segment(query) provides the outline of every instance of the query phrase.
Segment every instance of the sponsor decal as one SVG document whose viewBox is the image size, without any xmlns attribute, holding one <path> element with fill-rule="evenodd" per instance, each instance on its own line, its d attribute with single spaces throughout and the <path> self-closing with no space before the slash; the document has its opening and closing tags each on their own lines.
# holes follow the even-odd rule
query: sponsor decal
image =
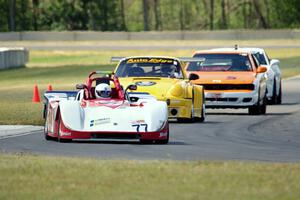
<svg viewBox="0 0 300 200">
<path fill-rule="evenodd" d="M 133 124 L 137 124 L 144 123 L 146 122 L 143 120 L 135 120 L 130 122 Z"/>
<path fill-rule="evenodd" d="M 91 127 L 103 124 L 110 123 L 110 118 L 99 118 L 101 119 L 91 120 L 90 123 L 90 127 Z"/>
<path fill-rule="evenodd" d="M 166 137 L 168 133 L 166 132 L 160 132 L 160 136 L 158 137 Z"/>
<path fill-rule="evenodd" d="M 223 94 L 224 93 L 212 93 L 212 97 L 216 99 L 222 98 Z"/>
<path fill-rule="evenodd" d="M 140 81 L 135 83 L 135 84 L 139 86 L 151 86 L 156 84 L 156 82 L 148 81 L 143 82 L 145 81 Z"/>
<path fill-rule="evenodd" d="M 133 59 L 129 59 L 128 58 L 127 63 L 168 63 L 172 64 L 174 61 L 173 59 L 169 59 L 157 58 L 138 58 L 134 59 L 132 58 Z"/>
<path fill-rule="evenodd" d="M 221 83 L 223 81 L 219 80 L 212 80 L 213 83 Z"/>
<path fill-rule="evenodd" d="M 234 80 L 238 77 L 232 76 L 228 76 L 227 79 L 230 80 Z"/>
<path fill-rule="evenodd" d="M 61 136 L 71 136 L 71 132 L 66 132 L 62 131 L 60 132 Z"/>
</svg>

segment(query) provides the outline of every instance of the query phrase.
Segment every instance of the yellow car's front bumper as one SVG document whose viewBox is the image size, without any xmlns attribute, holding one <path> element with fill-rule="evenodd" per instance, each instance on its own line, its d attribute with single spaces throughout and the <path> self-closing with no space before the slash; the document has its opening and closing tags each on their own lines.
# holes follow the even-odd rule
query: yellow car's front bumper
<svg viewBox="0 0 300 200">
<path fill-rule="evenodd" d="M 189 99 L 176 98 L 172 99 L 159 99 L 162 101 L 166 101 L 168 105 L 169 117 L 169 119 L 186 118 L 191 118 L 192 116 L 192 111 L 194 108 L 194 113 L 193 115 L 197 117 L 201 117 L 201 109 L 203 108 L 194 107 L 193 109 L 192 99 Z"/>
</svg>

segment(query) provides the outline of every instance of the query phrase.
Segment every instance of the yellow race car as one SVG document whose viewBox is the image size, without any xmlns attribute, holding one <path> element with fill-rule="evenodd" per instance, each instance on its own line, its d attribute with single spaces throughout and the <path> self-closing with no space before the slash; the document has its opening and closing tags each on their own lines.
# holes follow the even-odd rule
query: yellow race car
<svg viewBox="0 0 300 200">
<path fill-rule="evenodd" d="M 178 58 L 153 56 L 140 56 L 136 57 L 129 57 L 125 58 L 117 57 L 112 57 L 112 61 L 119 61 L 119 63 L 115 69 L 114 73 L 118 77 L 121 84 L 124 88 L 131 84 L 136 84 L 138 88 L 136 92 L 148 93 L 156 97 L 158 100 L 167 102 L 169 113 L 169 119 L 176 119 L 181 122 L 203 122 L 205 119 L 205 104 L 204 91 L 202 86 L 191 83 L 191 80 L 199 79 L 198 75 L 192 74 L 188 77 L 183 69 L 181 62 Z"/>
</svg>

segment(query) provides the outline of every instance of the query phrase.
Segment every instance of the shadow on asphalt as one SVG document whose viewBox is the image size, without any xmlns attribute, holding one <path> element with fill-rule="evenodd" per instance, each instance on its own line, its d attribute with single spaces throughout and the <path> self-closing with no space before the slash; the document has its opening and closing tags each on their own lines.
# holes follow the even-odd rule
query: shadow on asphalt
<svg viewBox="0 0 300 200">
<path fill-rule="evenodd" d="M 181 122 L 173 121 L 169 121 L 169 124 L 180 124 L 184 125 L 191 124 L 200 124 L 198 125 L 205 124 L 213 124 L 224 123 L 222 122 L 221 122 L 217 121 L 219 122 L 211 121 L 197 122 Z"/>
<path fill-rule="evenodd" d="M 206 115 L 250 115 L 247 113 L 227 113 L 223 112 L 225 113 L 219 112 L 215 112 L 217 113 L 206 113 Z"/>
<path fill-rule="evenodd" d="M 271 115 L 278 116 L 291 115 L 294 113 L 267 113 L 264 115 L 268 115 L 273 116 Z"/>
<path fill-rule="evenodd" d="M 127 145 L 156 145 L 160 146 L 171 145 L 188 145 L 187 143 L 178 141 L 169 141 L 169 143 L 168 144 L 164 144 L 148 143 L 143 144 L 138 141 L 107 141 L 109 140 L 104 141 L 98 140 L 100 141 L 93 141 L 81 140 L 78 140 L 69 142 L 68 143 L 92 144 L 110 144 Z"/>
<path fill-rule="evenodd" d="M 234 116 L 232 115 L 247 116 L 255 116 L 253 117 L 258 116 L 265 116 L 263 115 L 250 115 L 247 113 L 207 113 L 207 115 L 229 115 Z M 273 116 L 271 115 L 278 116 L 291 115 L 294 113 L 268 113 L 268 112 L 264 115 L 270 116 L 268 115 Z"/>
<path fill-rule="evenodd" d="M 298 102 L 287 102 L 283 103 L 275 106 L 279 106 L 292 105 L 297 105 L 300 103 Z"/>
</svg>

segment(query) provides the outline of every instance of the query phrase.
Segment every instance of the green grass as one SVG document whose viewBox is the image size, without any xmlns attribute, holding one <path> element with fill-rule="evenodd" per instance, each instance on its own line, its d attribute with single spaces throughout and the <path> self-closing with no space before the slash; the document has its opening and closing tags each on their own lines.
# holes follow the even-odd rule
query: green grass
<svg viewBox="0 0 300 200">
<path fill-rule="evenodd" d="M 34 84 L 38 84 L 40 96 L 42 98 L 43 93 L 46 91 L 48 84 L 52 85 L 54 90 L 75 90 L 75 83 L 85 83 L 88 73 L 94 70 L 113 70 L 113 65 L 100 65 L 88 66 L 74 65 L 72 66 L 67 66 L 51 68 L 27 68 L 13 69 L 0 72 L 0 90 L 1 94 L 0 103 L 0 124 L 26 124 L 43 125 L 42 112 L 43 107 L 42 103 L 31 103 Z"/>
<path fill-rule="evenodd" d="M 79 158 L 50 157 L 40 156 L 0 154 L 0 199 L 121 199 L 222 199 L 226 200 L 239 199 L 249 200 L 258 199 L 271 200 L 299 199 L 300 195 L 300 164 L 284 164 L 233 162 L 209 162 L 151 161 L 130 161 L 98 160 Z"/>
<path fill-rule="evenodd" d="M 43 125 L 42 112 L 42 103 L 31 104 L 34 83 L 38 85 L 41 97 L 46 89 L 48 84 L 52 85 L 54 90 L 74 90 L 76 84 L 85 82 L 89 72 L 96 70 L 113 70 L 115 63 L 110 63 L 111 56 L 155 55 L 163 55 L 179 57 L 182 56 L 191 56 L 193 52 L 190 50 L 130 50 L 114 51 L 112 50 L 108 51 L 30 51 L 30 60 L 26 68 L 13 69 L 0 71 L 0 91 L 1 95 L 0 102 L 0 124 L 26 124 Z M 300 61 L 300 49 L 267 49 L 271 58 L 278 58 L 281 62 L 281 69 L 284 77 L 288 77 L 300 74 L 300 67 L 297 66 Z"/>
<path fill-rule="evenodd" d="M 101 64 L 103 65 L 112 64 L 110 61 L 112 56 L 125 56 L 123 57 L 130 56 L 151 55 L 155 55 L 178 56 L 191 56 L 194 52 L 191 50 L 134 50 L 110 50 L 106 51 L 34 51 L 30 52 L 30 61 L 27 67 L 53 67 L 69 65 L 85 65 L 83 66 L 92 65 L 97 65 Z"/>
</svg>

